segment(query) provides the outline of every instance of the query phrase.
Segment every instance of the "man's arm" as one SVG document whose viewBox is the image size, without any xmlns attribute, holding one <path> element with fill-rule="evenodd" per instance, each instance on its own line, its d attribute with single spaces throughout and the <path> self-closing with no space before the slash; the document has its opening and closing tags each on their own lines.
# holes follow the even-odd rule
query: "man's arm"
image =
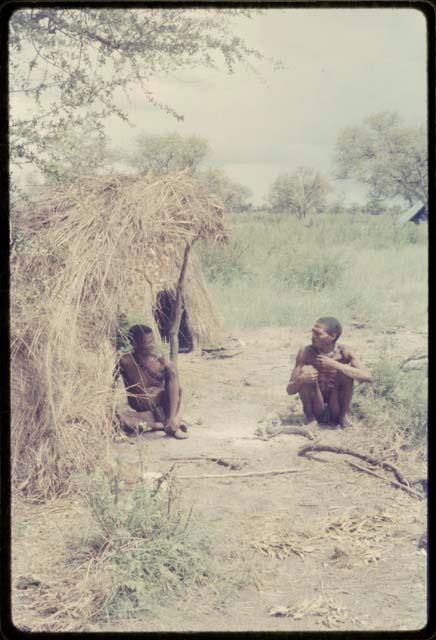
<svg viewBox="0 0 436 640">
<path fill-rule="evenodd" d="M 317 363 L 322 366 L 332 368 L 338 370 L 346 376 L 358 382 L 372 382 L 372 375 L 368 368 L 364 366 L 355 353 L 348 349 L 343 355 L 349 360 L 349 364 L 345 364 L 338 362 L 333 359 L 323 355 L 317 356 Z"/>
<path fill-rule="evenodd" d="M 295 366 L 291 374 L 290 380 L 287 386 L 287 394 L 292 395 L 299 392 L 302 385 L 308 383 L 317 381 L 318 374 L 314 367 L 305 364 L 305 348 L 301 348 L 297 354 Z"/>
</svg>

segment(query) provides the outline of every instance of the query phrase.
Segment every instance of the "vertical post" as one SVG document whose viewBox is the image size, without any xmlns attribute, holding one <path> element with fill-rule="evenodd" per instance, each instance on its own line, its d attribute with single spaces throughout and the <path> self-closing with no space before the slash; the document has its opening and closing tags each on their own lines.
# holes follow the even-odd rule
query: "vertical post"
<svg viewBox="0 0 436 640">
<path fill-rule="evenodd" d="M 177 368 L 177 360 L 179 343 L 178 338 L 182 313 L 182 304 L 184 283 L 191 247 L 190 243 L 186 242 L 182 264 L 177 284 L 175 301 L 171 326 L 169 331 L 170 359 Z"/>
</svg>

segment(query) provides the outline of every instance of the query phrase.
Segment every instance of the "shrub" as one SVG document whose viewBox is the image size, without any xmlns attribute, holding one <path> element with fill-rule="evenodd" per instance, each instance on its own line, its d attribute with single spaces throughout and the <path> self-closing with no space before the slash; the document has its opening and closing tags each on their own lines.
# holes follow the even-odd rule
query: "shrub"
<svg viewBox="0 0 436 640">
<path fill-rule="evenodd" d="M 337 283 L 341 276 L 343 267 L 343 261 L 334 256 L 321 256 L 321 257 L 310 261 L 302 267 L 301 271 L 297 271 L 296 275 L 297 283 L 305 289 L 314 290 L 320 290 Z"/>
<path fill-rule="evenodd" d="M 240 567 L 234 552 L 231 548 L 218 552 L 213 546 L 214 532 L 211 524 L 180 508 L 179 493 L 171 476 L 151 486 L 139 482 L 131 493 L 122 492 L 118 477 L 110 479 L 99 471 L 84 484 L 84 493 L 96 527 L 87 531 L 78 543 L 80 550 L 78 561 L 95 557 L 110 567 L 112 587 L 106 598 L 105 611 L 108 616 L 133 615 L 173 602 L 178 596 L 186 597 L 213 584 L 215 589 L 215 595 L 222 603 L 244 580 L 244 571 Z M 225 559 L 233 563 L 230 571 L 226 566 Z"/>
<path fill-rule="evenodd" d="M 199 243 L 196 250 L 200 258 L 202 269 L 208 281 L 227 285 L 244 276 L 248 275 L 244 266 L 243 257 L 249 246 L 236 239 L 226 244 L 215 245 Z"/>
<path fill-rule="evenodd" d="M 353 411 L 355 415 L 372 426 L 379 424 L 384 424 L 391 435 L 398 434 L 412 446 L 421 444 L 426 439 L 428 426 L 428 402 L 427 371 L 423 368 L 412 370 L 400 369 L 398 365 L 382 358 L 372 367 L 373 379 L 373 385 L 358 385 L 353 400 Z"/>
<path fill-rule="evenodd" d="M 278 279 L 281 279 L 286 285 L 296 286 L 309 291 L 319 291 L 337 284 L 341 280 L 346 261 L 338 255 L 326 253 L 322 253 L 313 257 L 307 256 L 303 258 L 299 253 L 294 253 L 291 258 L 287 257 L 279 262 L 279 266 L 276 273 Z"/>
</svg>

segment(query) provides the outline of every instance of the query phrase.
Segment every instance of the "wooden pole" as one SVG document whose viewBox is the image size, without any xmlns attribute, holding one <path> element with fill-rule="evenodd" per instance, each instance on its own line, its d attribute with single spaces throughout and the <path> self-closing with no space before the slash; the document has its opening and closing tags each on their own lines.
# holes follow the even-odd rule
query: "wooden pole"
<svg viewBox="0 0 436 640">
<path fill-rule="evenodd" d="M 182 264 L 176 289 L 176 295 L 171 326 L 169 332 L 170 354 L 170 358 L 176 367 L 177 365 L 177 360 L 179 345 L 178 337 L 182 313 L 182 305 L 184 284 L 191 247 L 192 245 L 187 242 L 185 247 Z"/>
</svg>

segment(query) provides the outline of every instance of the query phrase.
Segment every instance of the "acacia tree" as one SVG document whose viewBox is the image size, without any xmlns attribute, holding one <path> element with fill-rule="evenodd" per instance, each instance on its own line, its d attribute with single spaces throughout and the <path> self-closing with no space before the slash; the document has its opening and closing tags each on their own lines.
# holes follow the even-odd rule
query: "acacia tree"
<svg viewBox="0 0 436 640">
<path fill-rule="evenodd" d="M 209 145 L 206 139 L 196 136 L 192 136 L 184 137 L 176 133 L 172 133 L 165 135 L 150 135 L 140 134 L 136 140 L 136 150 L 128 159 L 129 163 L 134 167 L 140 170 L 151 170 L 156 173 L 164 173 L 186 169 L 193 173 L 195 172 L 199 164 L 203 161 L 209 150 Z"/>
<path fill-rule="evenodd" d="M 227 176 L 223 170 L 219 169 L 208 169 L 203 171 L 198 172 L 197 176 L 206 186 L 209 192 L 220 197 L 227 209 L 233 212 L 242 212 L 250 209 L 249 199 L 252 195 L 252 191 L 248 187 L 233 181 Z"/>
<path fill-rule="evenodd" d="M 222 68 L 231 73 L 237 63 L 242 63 L 254 70 L 253 63 L 263 58 L 259 51 L 251 48 L 232 31 L 232 17 L 237 16 L 251 17 L 252 11 L 244 9 L 171 9 L 41 8 L 18 9 L 11 17 L 9 25 L 9 89 L 11 101 L 10 136 L 11 161 L 18 164 L 32 163 L 44 172 L 51 160 L 52 142 L 64 132 L 72 128 L 88 126 L 102 133 L 104 117 L 115 114 L 127 121 L 127 115 L 117 104 L 117 98 L 121 91 L 127 94 L 135 87 L 141 87 L 144 99 L 181 120 L 183 116 L 161 100 L 149 87 L 153 78 L 181 70 L 199 67 Z"/>
<path fill-rule="evenodd" d="M 250 207 L 248 200 L 252 193 L 250 189 L 231 180 L 222 169 L 212 168 L 201 168 L 209 150 L 209 143 L 205 138 L 194 136 L 185 137 L 175 133 L 164 135 L 150 135 L 140 134 L 136 140 L 136 151 L 132 154 L 127 154 L 124 158 L 127 163 L 138 170 L 150 170 L 158 174 L 181 170 L 187 170 L 198 178 L 206 187 L 210 194 L 217 195 L 222 201 L 227 210 L 238 212 L 246 210 Z"/>
<path fill-rule="evenodd" d="M 365 119 L 362 125 L 344 129 L 339 135 L 335 153 L 335 161 L 337 168 L 337 178 L 342 179 L 353 179 L 368 186 L 369 201 L 374 205 L 392 198 L 401 197 L 410 207 L 417 201 L 428 202 L 427 138 L 424 127 L 412 128 L 402 127 L 398 114 L 391 112 L 384 112 Z"/>
<path fill-rule="evenodd" d="M 283 174 L 279 175 L 272 185 L 269 196 L 271 210 L 275 212 L 286 212 L 295 215 L 299 219 L 303 218 L 310 213 L 320 213 L 324 211 L 326 206 L 326 198 L 331 189 L 329 183 L 319 172 L 307 167 L 298 167 L 294 173 L 290 174 Z"/>
</svg>

